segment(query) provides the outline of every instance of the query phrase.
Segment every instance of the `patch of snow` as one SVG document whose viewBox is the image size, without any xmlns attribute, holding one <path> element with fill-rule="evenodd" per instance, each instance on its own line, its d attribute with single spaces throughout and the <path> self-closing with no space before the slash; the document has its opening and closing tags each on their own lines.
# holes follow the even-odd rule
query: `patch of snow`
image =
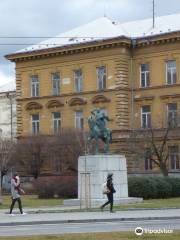
<svg viewBox="0 0 180 240">
<path fill-rule="evenodd" d="M 15 81 L 10 81 L 12 82 L 9 82 L 1 86 L 0 87 L 0 93 L 8 92 L 12 91 L 16 91 L 16 86 Z"/>
<path fill-rule="evenodd" d="M 131 38 L 136 38 L 152 36 L 159 34 L 167 33 L 169 32 L 180 31 L 180 12 L 179 14 L 175 14 L 157 17 L 155 19 L 155 28 L 152 27 L 152 18 L 122 23 L 115 22 L 106 17 L 99 18 L 89 23 L 73 29 L 69 31 L 62 33 L 55 37 L 41 42 L 39 44 L 33 45 L 21 50 L 15 53 L 18 53 L 37 50 L 44 49 L 61 46 L 65 46 L 73 44 L 78 44 L 86 42 L 98 41 L 116 37 L 125 36 Z"/>
</svg>

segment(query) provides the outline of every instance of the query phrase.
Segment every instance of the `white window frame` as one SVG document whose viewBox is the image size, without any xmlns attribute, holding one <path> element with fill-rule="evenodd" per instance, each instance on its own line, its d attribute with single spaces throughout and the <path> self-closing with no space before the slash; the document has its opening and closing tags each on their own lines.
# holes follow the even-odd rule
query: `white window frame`
<svg viewBox="0 0 180 240">
<path fill-rule="evenodd" d="M 170 169 L 173 170 L 179 170 L 180 168 L 179 155 L 179 149 L 178 145 L 173 145 L 175 146 L 170 146 L 168 147 L 169 153 L 169 161 Z M 177 147 L 178 152 L 177 150 L 177 152 L 171 152 L 170 149 L 171 148 L 173 147 Z M 173 166 L 174 164 L 174 168 L 172 168 L 172 161 L 174 161 Z"/>
<path fill-rule="evenodd" d="M 145 105 L 141 107 L 141 128 L 146 129 L 146 128 L 150 128 L 151 126 L 151 106 L 149 105 Z M 145 107 L 148 106 L 150 107 L 150 111 L 148 112 L 143 112 L 143 107 Z M 146 124 L 147 125 L 143 126 L 143 116 L 145 116 L 146 120 Z M 150 121 L 150 126 L 148 126 L 148 121 Z"/>
<path fill-rule="evenodd" d="M 77 69 L 75 70 L 74 71 L 74 88 L 75 92 L 82 92 L 83 90 L 83 77 L 82 70 L 81 69 Z M 79 73 L 77 72 L 82 73 L 78 75 L 77 73 Z"/>
<path fill-rule="evenodd" d="M 176 60 L 168 60 L 170 61 L 166 61 L 166 83 L 167 85 L 171 85 L 176 84 L 177 78 L 177 68 Z M 170 63 L 171 62 L 175 62 L 176 67 L 175 65 L 175 67 L 168 67 L 168 63 Z M 168 70 L 170 70 L 170 77 L 171 75 L 170 80 L 169 82 L 168 79 L 169 81 L 168 77 Z M 174 71 L 176 76 L 175 79 L 174 81 L 173 77 Z"/>
<path fill-rule="evenodd" d="M 78 129 L 82 130 L 84 127 L 84 122 L 83 111 L 76 111 L 75 114 L 75 128 Z M 80 113 L 82 113 L 82 115 L 80 116 L 77 115 Z"/>
<path fill-rule="evenodd" d="M 100 66 L 96 68 L 97 84 L 97 88 L 98 90 L 102 90 L 106 89 L 107 85 L 107 71 L 106 66 L 102 65 L 103 66 Z M 103 75 L 100 76 L 100 72 L 98 71 L 103 68 L 104 70 Z"/>
<path fill-rule="evenodd" d="M 149 158 L 148 153 L 150 150 L 151 149 L 145 149 L 144 158 L 144 168 L 147 172 L 148 171 L 153 169 L 153 163 L 151 159 Z M 151 153 L 150 154 L 151 156 Z"/>
<path fill-rule="evenodd" d="M 59 112 L 52 112 L 52 116 L 53 126 L 53 132 L 54 134 L 58 134 L 60 130 L 61 126 L 61 113 Z M 59 118 L 55 118 L 55 113 L 58 113 L 59 114 Z"/>
<path fill-rule="evenodd" d="M 31 97 L 38 97 L 39 95 L 39 80 L 38 75 L 32 75 L 31 78 Z M 32 78 L 36 78 L 36 82 L 35 79 Z"/>
<path fill-rule="evenodd" d="M 150 85 L 150 70 L 146 71 L 142 71 L 142 65 L 148 65 L 149 70 L 150 69 L 150 65 L 147 63 L 143 63 L 145 64 L 140 64 L 140 86 L 143 88 L 149 87 Z M 142 83 L 143 78 L 142 80 L 142 74 L 144 74 L 144 79 L 145 77 L 144 82 L 145 82 L 144 87 Z"/>
<path fill-rule="evenodd" d="M 32 135 L 36 135 L 39 134 L 40 128 L 40 118 L 39 114 L 32 114 L 31 117 L 31 123 L 32 131 Z M 36 116 L 34 115 L 38 115 L 39 120 L 38 118 L 38 120 L 33 120 L 33 116 Z"/>
<path fill-rule="evenodd" d="M 52 86 L 52 94 L 55 95 L 59 95 L 60 94 L 60 75 L 59 72 L 55 72 L 51 74 Z M 54 78 L 55 75 L 58 75 L 59 77 L 58 78 Z M 55 84 L 55 88 L 54 86 Z"/>
<path fill-rule="evenodd" d="M 167 106 L 167 126 L 169 126 L 174 128 L 178 126 L 178 116 L 177 107 L 177 103 L 168 103 Z M 169 110 L 170 104 L 175 104 L 176 106 L 176 110 Z M 169 118 L 171 113 L 172 117 L 172 119 L 171 120 L 175 122 L 172 124 L 172 126 Z"/>
</svg>

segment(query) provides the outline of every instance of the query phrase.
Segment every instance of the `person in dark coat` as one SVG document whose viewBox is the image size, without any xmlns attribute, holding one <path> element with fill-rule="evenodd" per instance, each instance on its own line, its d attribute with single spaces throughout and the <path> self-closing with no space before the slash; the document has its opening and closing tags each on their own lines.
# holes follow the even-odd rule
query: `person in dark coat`
<svg viewBox="0 0 180 240">
<path fill-rule="evenodd" d="M 113 210 L 113 194 L 116 192 L 113 185 L 113 175 L 111 172 L 109 175 L 108 173 L 107 180 L 107 187 L 108 191 L 106 195 L 107 195 L 108 201 L 100 207 L 103 212 L 104 207 L 109 204 L 110 204 L 110 211 L 111 213 L 115 212 Z"/>
</svg>

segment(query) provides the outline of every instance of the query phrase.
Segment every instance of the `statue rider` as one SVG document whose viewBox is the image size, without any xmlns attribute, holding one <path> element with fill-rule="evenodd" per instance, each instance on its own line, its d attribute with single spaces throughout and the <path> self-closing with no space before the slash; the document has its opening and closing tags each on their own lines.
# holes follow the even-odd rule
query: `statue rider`
<svg viewBox="0 0 180 240">
<path fill-rule="evenodd" d="M 106 121 L 110 121 L 109 117 L 106 115 L 105 114 L 100 108 L 97 108 L 91 112 L 93 114 L 94 118 L 94 120 L 96 124 L 100 130 L 104 135 L 105 139 L 107 136 L 109 128 L 108 130 L 106 127 Z"/>
<path fill-rule="evenodd" d="M 95 139 L 96 141 L 96 153 L 100 152 L 99 151 L 99 148 L 98 139 L 101 139 L 104 143 L 104 152 L 106 152 L 106 154 L 109 150 L 109 143 L 112 143 L 112 133 L 110 129 L 108 128 L 106 128 L 106 121 L 110 121 L 110 120 L 100 108 L 97 108 L 92 111 L 91 112 L 91 116 L 88 117 L 88 123 L 90 131 L 89 132 L 88 143 L 90 143 L 92 139 Z"/>
</svg>

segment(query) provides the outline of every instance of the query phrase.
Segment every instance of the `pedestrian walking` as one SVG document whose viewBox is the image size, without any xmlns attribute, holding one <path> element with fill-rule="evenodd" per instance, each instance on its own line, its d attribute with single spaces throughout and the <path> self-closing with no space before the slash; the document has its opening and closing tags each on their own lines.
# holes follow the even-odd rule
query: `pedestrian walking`
<svg viewBox="0 0 180 240">
<path fill-rule="evenodd" d="M 25 193 L 23 189 L 20 186 L 20 179 L 18 175 L 18 173 L 14 173 L 13 177 L 11 179 L 11 194 L 12 202 L 10 208 L 10 212 L 8 213 L 12 216 L 14 216 L 14 214 L 12 214 L 13 209 L 16 202 L 18 203 L 18 206 L 21 214 L 24 215 L 27 213 L 23 212 L 22 207 L 21 197 L 21 193 Z"/>
<path fill-rule="evenodd" d="M 117 191 L 114 189 L 113 182 L 113 174 L 111 173 L 109 173 L 107 177 L 107 182 L 105 184 L 105 190 L 104 188 L 103 193 L 107 195 L 108 201 L 100 207 L 102 211 L 103 211 L 103 210 L 106 205 L 110 204 L 110 211 L 111 213 L 115 212 L 113 210 L 113 194 Z"/>
</svg>

